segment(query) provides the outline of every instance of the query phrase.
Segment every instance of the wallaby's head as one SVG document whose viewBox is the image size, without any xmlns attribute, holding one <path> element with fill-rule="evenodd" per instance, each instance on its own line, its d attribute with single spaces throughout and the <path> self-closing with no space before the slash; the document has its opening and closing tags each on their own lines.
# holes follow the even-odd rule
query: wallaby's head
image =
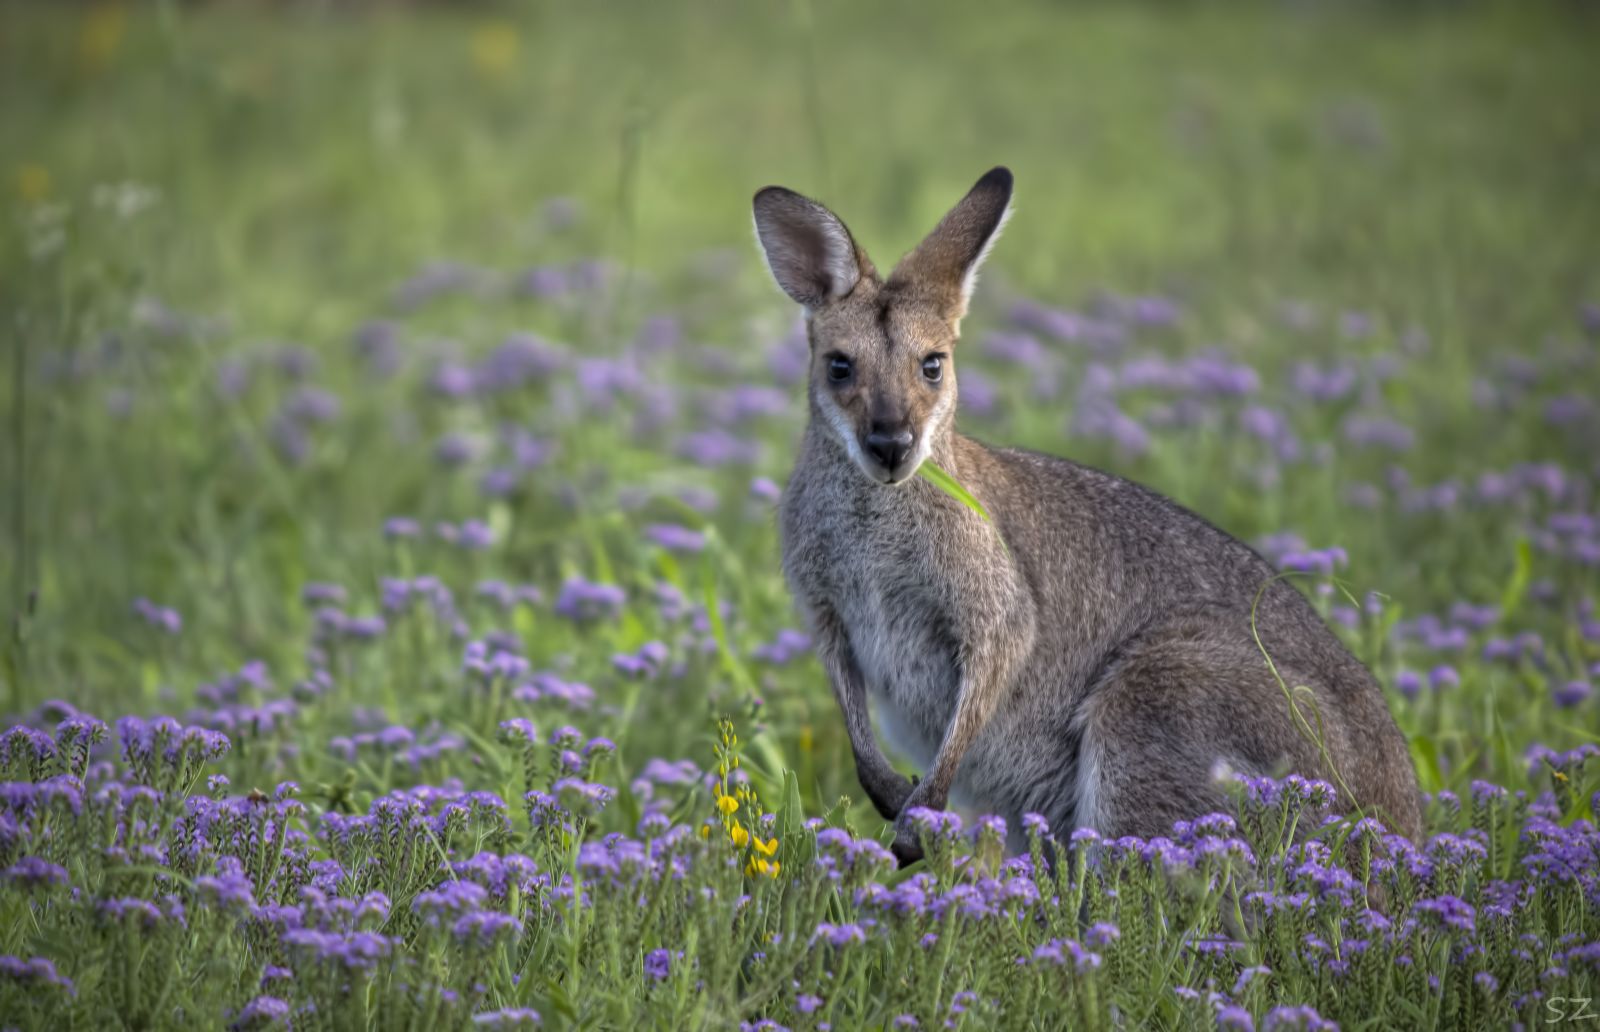
<svg viewBox="0 0 1600 1032">
<path fill-rule="evenodd" d="M 1008 215 L 1013 179 L 1007 168 L 991 169 L 884 281 L 841 220 L 824 206 L 782 187 L 766 187 L 754 197 L 755 227 L 770 269 L 781 289 L 805 308 L 810 346 L 810 395 L 814 409 L 862 471 L 876 482 L 892 485 L 907 481 L 929 454 L 936 438 L 950 430 L 958 395 L 952 351 L 981 264 Z"/>
</svg>

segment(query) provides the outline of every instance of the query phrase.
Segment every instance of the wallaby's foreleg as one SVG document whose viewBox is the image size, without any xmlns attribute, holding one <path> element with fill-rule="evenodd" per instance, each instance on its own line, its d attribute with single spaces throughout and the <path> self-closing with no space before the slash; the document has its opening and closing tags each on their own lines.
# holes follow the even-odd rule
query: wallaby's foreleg
<svg viewBox="0 0 1600 1032">
<path fill-rule="evenodd" d="M 911 783 L 891 766 L 877 741 L 871 723 L 866 684 L 837 616 L 831 612 L 817 611 L 812 620 L 816 652 L 828 676 L 836 699 L 843 714 L 861 785 L 875 808 L 885 820 L 894 820 L 904 807 L 913 790 Z"/>
<path fill-rule="evenodd" d="M 969 651 L 960 658 L 961 679 L 955 712 L 946 731 L 930 771 L 914 788 L 896 822 L 896 836 L 891 850 L 903 866 L 923 856 L 920 844 L 907 812 L 914 808 L 944 809 L 962 760 L 999 705 L 1015 665 L 1025 650 L 1018 647 L 1017 639 L 1006 640 L 997 635 L 992 641 Z"/>
</svg>

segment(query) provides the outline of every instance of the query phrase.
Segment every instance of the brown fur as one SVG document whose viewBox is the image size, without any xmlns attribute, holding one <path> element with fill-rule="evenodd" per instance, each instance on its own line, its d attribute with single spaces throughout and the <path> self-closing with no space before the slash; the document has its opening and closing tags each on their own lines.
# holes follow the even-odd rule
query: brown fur
<svg viewBox="0 0 1600 1032">
<path fill-rule="evenodd" d="M 953 790 L 973 805 L 1009 818 L 1016 846 L 1021 814 L 1040 812 L 1059 830 L 1091 825 L 1105 834 L 1157 834 L 1225 802 L 1213 770 L 1337 777 L 1354 799 L 1406 835 L 1418 833 L 1420 802 L 1407 748 L 1369 671 L 1344 648 L 1303 596 L 1254 551 L 1169 499 L 1109 474 L 1039 453 L 989 447 L 954 431 L 956 388 L 954 348 L 977 268 L 1004 221 L 1012 189 L 1009 171 L 989 172 L 884 281 L 839 219 L 824 207 L 781 188 L 766 188 L 755 198 L 756 229 L 775 279 L 807 312 L 811 351 L 810 420 L 780 512 L 785 575 L 810 627 L 846 722 L 862 786 L 881 813 L 897 822 L 896 852 L 904 861 L 919 853 L 905 812 L 917 806 L 944 807 Z M 914 472 L 930 458 L 964 485 L 990 512 L 989 524 Z M 928 774 L 915 786 L 891 767 L 872 732 L 869 697 L 886 731 Z M 1308 721 L 1319 726 L 1334 770 L 1292 717 L 1288 688 Z M 924 374 L 929 356 L 942 356 L 937 383 Z M 1255 633 L 1283 679 L 1275 677 Z M 849 377 L 833 378 L 842 360 Z"/>
</svg>

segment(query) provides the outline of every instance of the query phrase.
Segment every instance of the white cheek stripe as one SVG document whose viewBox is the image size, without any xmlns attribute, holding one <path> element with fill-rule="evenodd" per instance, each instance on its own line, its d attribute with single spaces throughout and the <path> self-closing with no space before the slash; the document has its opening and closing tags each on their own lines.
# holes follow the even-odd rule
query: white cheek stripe
<svg viewBox="0 0 1600 1032">
<path fill-rule="evenodd" d="M 823 389 L 814 392 L 819 407 L 825 419 L 847 451 L 851 459 L 864 471 L 868 468 L 858 441 L 847 416 L 832 396 Z"/>
<path fill-rule="evenodd" d="M 956 395 L 953 388 L 942 390 L 930 413 L 920 435 L 911 470 L 913 474 L 930 455 L 934 437 L 941 432 Z"/>
</svg>

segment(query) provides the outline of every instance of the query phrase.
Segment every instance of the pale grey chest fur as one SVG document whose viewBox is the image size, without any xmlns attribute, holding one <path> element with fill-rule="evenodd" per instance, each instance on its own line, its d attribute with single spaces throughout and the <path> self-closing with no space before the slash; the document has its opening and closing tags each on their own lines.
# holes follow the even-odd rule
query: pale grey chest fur
<svg viewBox="0 0 1600 1032">
<path fill-rule="evenodd" d="M 808 487 L 799 472 L 786 493 L 781 521 L 785 571 L 792 593 L 809 620 L 824 608 L 836 615 L 845 628 L 850 647 L 869 690 L 878 723 L 891 744 L 919 766 L 931 765 L 955 707 L 958 688 L 956 644 L 951 635 L 951 593 L 925 563 L 906 560 L 919 549 L 915 514 L 900 511 L 892 494 L 875 488 L 864 498 L 836 485 Z"/>
<path fill-rule="evenodd" d="M 949 640 L 936 604 L 929 603 L 937 594 L 931 585 L 918 583 L 912 571 L 889 572 L 870 562 L 846 571 L 834 603 L 849 628 L 850 644 L 865 677 L 883 733 L 892 745 L 925 769 L 931 764 L 955 707 L 958 687 L 954 643 Z"/>
</svg>

